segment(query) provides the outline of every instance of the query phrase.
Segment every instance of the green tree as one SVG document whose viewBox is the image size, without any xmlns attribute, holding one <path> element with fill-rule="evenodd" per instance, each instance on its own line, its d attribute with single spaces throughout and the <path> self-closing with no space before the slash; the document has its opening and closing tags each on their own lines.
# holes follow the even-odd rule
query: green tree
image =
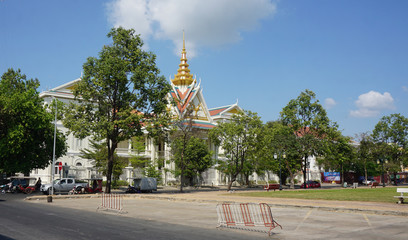
<svg viewBox="0 0 408 240">
<path fill-rule="evenodd" d="M 38 168 L 44 168 L 51 163 L 53 156 L 54 130 L 54 114 L 47 111 L 44 107 L 43 100 L 39 98 L 39 94 L 37 90 L 40 82 L 36 79 L 29 79 L 19 70 L 8 69 L 1 77 L 0 88 L 0 172 L 14 173 L 19 172 L 27 174 L 33 169 Z M 60 131 L 57 132 L 55 157 L 59 158 L 66 152 L 65 137 Z"/>
<path fill-rule="evenodd" d="M 407 159 L 408 135 L 408 119 L 402 115 L 398 113 L 399 114 L 391 114 L 390 116 L 386 116 L 382 117 L 375 127 L 372 134 L 373 139 L 377 146 L 381 147 L 382 151 L 378 151 L 376 155 L 376 159 L 388 159 L 388 163 L 386 163 L 386 167 L 387 171 L 393 172 L 394 177 L 400 169 L 400 167 L 408 164 Z"/>
<path fill-rule="evenodd" d="M 132 151 L 136 152 L 136 154 L 132 156 L 129 160 L 132 167 L 141 169 L 146 177 L 151 177 L 156 178 L 158 182 L 161 182 L 162 177 L 161 174 L 161 168 L 162 168 L 164 164 L 164 160 L 159 158 L 160 159 L 154 159 L 156 160 L 152 162 L 150 158 L 145 158 L 142 154 L 145 150 L 145 136 L 135 136 L 137 137 L 133 137 L 131 142 L 132 144 Z"/>
<path fill-rule="evenodd" d="M 263 139 L 261 144 L 262 150 L 258 152 L 262 157 L 262 161 L 265 169 L 271 170 L 277 174 L 280 170 L 282 173 L 282 184 L 285 184 L 285 181 L 288 175 L 290 180 L 290 188 L 294 188 L 294 181 L 295 173 L 301 170 L 301 164 L 296 160 L 300 158 L 298 149 L 300 148 L 295 135 L 293 134 L 293 130 L 289 126 L 285 125 L 280 121 L 275 121 L 273 122 L 268 122 L 264 125 L 264 129 L 262 132 Z M 275 154 L 281 159 L 275 159 Z M 285 154 L 285 158 L 283 158 L 283 154 Z"/>
<path fill-rule="evenodd" d="M 380 121 L 376 125 L 373 131 L 372 135 L 375 142 L 381 142 L 389 144 L 394 144 L 400 147 L 406 148 L 408 145 L 408 118 L 407 118 L 400 114 L 391 114 L 390 116 L 386 116 L 382 117 Z"/>
<path fill-rule="evenodd" d="M 209 147 L 204 140 L 193 136 L 189 141 L 186 150 L 186 159 L 188 163 L 187 168 L 186 176 L 191 180 L 190 185 L 194 185 L 193 180 L 199 178 L 199 185 L 201 182 L 202 178 L 201 174 L 208 169 L 213 165 L 213 161 L 211 152 L 209 149 Z"/>
<path fill-rule="evenodd" d="M 176 166 L 175 173 L 176 176 L 180 176 L 180 190 L 182 193 L 185 180 L 189 180 L 191 186 L 197 177 L 201 177 L 201 173 L 211 167 L 213 162 L 211 156 L 208 145 L 199 137 L 202 133 L 199 128 L 194 127 L 194 119 L 197 117 L 193 115 L 195 106 L 189 104 L 181 118 L 173 122 L 174 129 L 171 135 L 171 147 L 173 155 L 173 160 Z"/>
<path fill-rule="evenodd" d="M 356 164 L 358 168 L 356 173 L 359 173 L 359 166 L 362 165 L 362 174 L 366 180 L 368 176 L 372 176 L 376 173 L 373 153 L 375 152 L 375 145 L 373 140 L 371 134 L 367 133 L 361 133 L 356 137 L 359 143 L 357 147 L 357 159 Z"/>
<path fill-rule="evenodd" d="M 259 137 L 262 131 L 262 122 L 257 114 L 250 111 L 245 111 L 233 115 L 230 121 L 220 123 L 217 127 L 210 130 L 210 137 L 217 146 L 221 146 L 225 152 L 226 160 L 222 160 L 218 161 L 219 167 L 217 167 L 231 178 L 228 185 L 228 190 L 230 190 L 233 183 L 237 180 L 237 176 L 248 166 L 247 162 L 255 158 L 259 147 L 257 146 Z"/>
<path fill-rule="evenodd" d="M 89 57 L 83 66 L 84 74 L 82 78 L 77 84 L 73 92 L 77 102 L 72 102 L 65 114 L 64 125 L 72 131 L 76 137 L 83 138 L 87 136 L 91 136 L 98 141 L 104 140 L 107 146 L 108 158 L 106 178 L 107 178 L 106 193 L 110 192 L 115 150 L 119 142 L 129 139 L 134 136 L 143 134 L 141 129 L 164 129 L 167 125 L 163 117 L 167 102 L 165 98 L 171 87 L 163 76 L 159 76 L 159 71 L 155 62 L 156 57 L 153 53 L 142 51 L 143 43 L 139 35 L 135 34 L 134 30 L 128 30 L 121 28 L 114 28 L 106 35 L 112 38 L 113 43 L 102 48 L 98 58 Z"/>
<path fill-rule="evenodd" d="M 144 169 L 149 166 L 150 159 L 143 157 L 142 154 L 145 150 L 145 145 L 144 140 L 145 142 L 144 136 L 137 136 L 133 137 L 131 142 L 132 146 L 132 151 L 136 153 L 134 156 L 133 154 L 129 160 L 132 167 L 137 168 Z"/>
<path fill-rule="evenodd" d="M 335 171 L 339 171 L 341 174 L 341 182 L 344 183 L 345 172 L 349 172 L 350 170 L 354 170 L 354 166 L 356 153 L 355 149 L 352 145 L 351 138 L 342 135 L 340 131 L 335 130 L 327 134 L 330 136 L 328 141 L 325 141 L 326 146 L 324 149 L 325 153 L 318 159 L 319 164 L 324 165 L 325 167 Z"/>
<path fill-rule="evenodd" d="M 295 99 L 290 100 L 287 106 L 284 107 L 281 113 L 281 119 L 283 123 L 291 128 L 293 134 L 297 137 L 297 141 L 300 147 L 298 150 L 300 155 L 298 160 L 302 167 L 304 181 L 306 179 L 306 175 L 307 161 L 309 156 L 318 156 L 324 154 L 325 145 L 324 142 L 328 138 L 328 134 L 331 129 L 337 128 L 335 123 L 331 123 L 325 110 L 316 98 L 315 93 L 309 90 L 304 91 Z"/>
<path fill-rule="evenodd" d="M 81 157 L 87 159 L 91 160 L 95 168 L 105 176 L 108 170 L 107 165 L 108 167 L 108 157 L 107 144 L 104 142 L 98 142 L 90 139 L 90 145 L 92 149 L 81 149 Z M 113 168 L 112 172 L 113 180 L 116 181 L 118 180 L 123 171 L 123 168 L 127 166 L 128 162 L 128 158 L 119 157 L 115 152 L 114 157 Z"/>
</svg>

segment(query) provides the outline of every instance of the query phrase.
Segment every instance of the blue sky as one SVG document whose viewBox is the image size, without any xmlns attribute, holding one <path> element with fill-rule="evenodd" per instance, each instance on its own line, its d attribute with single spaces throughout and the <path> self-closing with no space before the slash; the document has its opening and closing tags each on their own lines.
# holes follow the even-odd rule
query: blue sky
<svg viewBox="0 0 408 240">
<path fill-rule="evenodd" d="M 63 0 L 59 1 L 43 0 L 0 0 L 0 72 L 4 73 L 9 68 L 19 68 L 30 78 L 39 78 L 41 85 L 39 91 L 50 89 L 80 77 L 83 64 L 88 56 L 97 56 L 103 45 L 111 43 L 106 35 L 113 26 L 121 26 L 135 29 L 145 41 L 145 49 L 157 54 L 157 64 L 166 78 L 173 77 L 177 71 L 180 58 L 183 28 L 186 35 L 186 46 L 191 72 L 200 79 L 208 108 L 232 104 L 238 100 L 241 107 L 258 113 L 264 122 L 278 119 L 280 110 L 307 88 L 315 92 L 319 101 L 327 110 L 330 119 L 337 122 L 345 135 L 351 136 L 363 132 L 371 131 L 382 116 L 398 113 L 408 117 L 408 13 L 408 1 L 401 0 L 389 1 L 363 0 L 356 1 L 298 0 L 213 0 L 199 1 L 177 0 L 111 0 L 107 1 L 91 0 Z"/>
</svg>

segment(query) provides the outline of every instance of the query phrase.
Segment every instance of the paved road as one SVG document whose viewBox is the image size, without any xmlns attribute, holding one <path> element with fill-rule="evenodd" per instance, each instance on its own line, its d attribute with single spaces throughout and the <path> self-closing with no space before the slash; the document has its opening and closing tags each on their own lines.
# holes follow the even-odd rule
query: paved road
<svg viewBox="0 0 408 240">
<path fill-rule="evenodd" d="M 215 208 L 216 204 L 227 200 L 237 202 L 266 202 L 271 204 L 275 220 L 282 225 L 283 229 L 274 229 L 272 239 L 386 239 L 408 239 L 408 233 L 407 229 L 408 223 L 408 204 L 403 205 L 360 202 L 318 201 L 310 200 L 278 199 L 253 198 L 238 196 L 238 192 L 227 194 L 223 192 L 210 191 L 206 192 L 194 192 L 182 194 L 169 193 L 151 194 L 135 194 L 124 198 L 124 210 L 128 213 L 118 214 L 113 212 L 95 211 L 102 200 L 93 194 L 91 198 L 80 198 L 85 196 L 74 196 L 79 198 L 54 197 L 52 204 L 40 199 L 44 196 L 36 196 L 30 201 L 26 201 L 28 207 L 42 206 L 50 210 L 59 209 L 55 214 L 59 216 L 68 212 L 81 213 L 86 213 L 84 217 L 79 218 L 81 225 L 99 218 L 105 221 L 112 221 L 119 222 L 124 225 L 113 226 L 124 228 L 126 233 L 132 234 L 131 226 L 140 226 L 152 239 L 157 235 L 151 235 L 156 231 L 165 233 L 169 239 L 187 239 L 186 236 L 196 239 L 204 238 L 209 239 L 217 239 L 218 237 L 226 239 L 268 239 L 267 234 L 238 230 L 224 229 L 216 230 L 217 218 Z M 90 236 L 86 230 L 82 230 L 84 234 L 84 239 Z M 185 235 L 184 232 L 197 234 L 193 236 Z"/>
<path fill-rule="evenodd" d="M 84 209 L 74 208 L 65 208 L 59 207 L 56 201 L 52 203 L 45 204 L 33 204 L 33 202 L 21 200 L 23 194 L 17 195 L 0 195 L 0 239 L 20 239 L 24 240 L 37 239 L 144 239 L 241 239 L 265 239 L 264 235 L 250 235 L 235 231 L 218 230 L 214 228 L 200 228 L 191 226 L 181 225 L 174 221 L 167 222 L 157 221 L 153 218 L 149 219 L 143 218 L 135 218 L 125 214 L 118 215 L 95 211 L 96 207 L 92 206 L 92 211 L 84 211 Z M 67 206 L 76 201 L 68 200 L 59 200 L 59 203 Z"/>
<path fill-rule="evenodd" d="M 306 202 L 296 205 L 286 199 L 274 200 L 273 201 L 280 201 L 279 207 L 275 202 L 271 205 L 275 220 L 284 227 L 281 229 L 274 229 L 272 239 L 377 239 L 408 239 L 408 216 L 372 214 L 369 209 L 364 211 L 350 211 L 350 203 L 340 202 L 337 208 L 325 208 L 313 207 L 312 202 L 316 205 L 324 203 L 319 201 L 311 201 L 307 203 L 311 206 L 305 206 Z M 139 220 L 145 220 L 167 224 L 171 223 L 179 226 L 184 229 L 191 228 L 193 232 L 199 229 L 214 230 L 217 224 L 217 216 L 215 208 L 217 203 L 227 200 L 239 202 L 252 202 L 265 201 L 265 199 L 249 198 L 242 197 L 235 194 L 229 194 L 213 192 L 199 192 L 184 194 L 136 194 L 131 197 L 124 197 L 124 210 L 128 213 L 120 214 L 109 212 L 98 212 L 104 216 L 113 214 L 128 221 Z M 31 200 L 36 205 L 42 205 L 56 207 L 65 207 L 71 209 L 78 209 L 92 213 L 96 213 L 96 209 L 100 204 L 101 198 L 62 199 L 54 198 L 53 204 L 42 200 Z M 223 229 L 218 231 L 223 232 L 238 233 L 246 239 L 267 239 L 266 234 L 237 230 Z M 394 205 L 384 204 L 384 213 L 389 213 L 389 209 L 394 209 L 393 213 L 399 210 L 406 210 L 407 205 Z M 361 203 L 362 208 L 376 208 L 382 205 Z M 341 211 L 342 207 L 346 207 L 347 211 Z"/>
</svg>

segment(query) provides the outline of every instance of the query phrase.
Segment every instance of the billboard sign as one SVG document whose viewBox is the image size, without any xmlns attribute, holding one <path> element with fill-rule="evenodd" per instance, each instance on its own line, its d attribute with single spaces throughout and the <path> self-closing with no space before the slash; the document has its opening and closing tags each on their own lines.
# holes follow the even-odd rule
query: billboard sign
<svg viewBox="0 0 408 240">
<path fill-rule="evenodd" d="M 340 172 L 324 172 L 324 181 L 327 182 L 336 181 L 340 181 Z"/>
</svg>

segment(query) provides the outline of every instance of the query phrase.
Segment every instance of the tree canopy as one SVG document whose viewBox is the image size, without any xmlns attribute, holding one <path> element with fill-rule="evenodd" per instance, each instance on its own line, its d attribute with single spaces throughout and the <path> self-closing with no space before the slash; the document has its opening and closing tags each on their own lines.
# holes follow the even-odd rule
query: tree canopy
<svg viewBox="0 0 408 240">
<path fill-rule="evenodd" d="M 403 148 L 408 148 L 408 118 L 407 118 L 400 114 L 391 114 L 390 116 L 386 116 L 382 117 L 380 121 L 375 125 L 373 132 L 373 141 L 378 142 L 391 143 Z"/>
<path fill-rule="evenodd" d="M 27 79 L 26 75 L 22 74 L 20 70 L 10 69 L 1 76 L 0 89 L 0 172 L 14 173 L 19 172 L 27 174 L 33 169 L 38 168 L 44 168 L 51 163 L 53 156 L 54 130 L 54 114 L 46 110 L 37 90 L 40 82 L 36 79 Z M 60 157 L 66 152 L 65 137 L 62 133 L 58 131 L 56 141 L 56 149 L 55 154 L 56 158 Z"/>
<path fill-rule="evenodd" d="M 309 90 L 305 90 L 295 99 L 290 100 L 288 104 L 283 109 L 281 113 L 281 120 L 283 123 L 291 128 L 292 132 L 297 137 L 297 141 L 300 146 L 298 150 L 300 154 L 300 158 L 298 160 L 302 165 L 304 180 L 306 180 L 306 175 L 307 161 L 309 156 L 318 156 L 324 154 L 325 146 L 325 140 L 329 138 L 330 132 L 337 128 L 336 124 L 330 121 L 325 110 L 318 100 L 315 100 L 316 96 L 315 93 Z"/>
<path fill-rule="evenodd" d="M 284 184 L 287 177 L 289 174 L 291 187 L 294 188 L 294 178 L 296 173 L 301 170 L 301 162 L 297 159 L 300 159 L 299 152 L 300 146 L 297 141 L 296 135 L 293 133 L 293 129 L 279 121 L 275 121 L 273 122 L 268 122 L 264 125 L 262 133 L 262 145 L 261 143 L 262 150 L 258 152 L 262 157 L 262 164 L 266 170 L 271 170 L 276 173 L 282 170 L 282 184 Z M 277 159 L 274 158 L 276 154 Z"/>
<path fill-rule="evenodd" d="M 73 92 L 76 102 L 72 102 L 65 114 L 64 125 L 70 129 L 76 137 L 83 138 L 90 135 L 97 141 L 104 140 L 107 145 L 108 153 L 107 181 L 106 192 L 110 193 L 112 171 L 115 151 L 119 142 L 130 139 L 134 136 L 142 134 L 142 128 L 158 130 L 166 127 L 166 121 L 161 121 L 167 102 L 165 98 L 170 89 L 169 84 L 163 76 L 159 76 L 160 72 L 156 65 L 156 57 L 153 53 L 142 50 L 143 43 L 139 35 L 135 34 L 134 30 L 128 30 L 121 28 L 114 28 L 106 35 L 114 40 L 112 44 L 104 46 L 97 57 L 89 57 L 83 66 L 84 74 L 82 78 L 77 84 Z"/>
<path fill-rule="evenodd" d="M 379 151 L 375 151 L 374 154 L 375 159 L 382 159 L 383 161 L 387 160 L 385 166 L 387 170 L 395 173 L 400 170 L 401 165 L 407 165 L 408 163 L 408 118 L 407 118 L 400 114 L 391 114 L 391 115 L 382 117 L 375 127 L 373 131 L 372 136 L 374 142 L 376 146 Z"/>
<path fill-rule="evenodd" d="M 213 163 L 208 145 L 199 137 L 203 134 L 199 129 L 193 126 L 195 117 L 194 112 L 195 105 L 189 105 L 186 109 L 182 117 L 174 120 L 172 124 L 173 128 L 171 135 L 171 147 L 173 158 L 176 168 L 174 172 L 176 176 L 180 176 L 180 190 L 182 193 L 185 180 L 189 180 L 189 184 L 192 185 L 194 181 L 197 177 L 201 177 L 201 173 L 211 167 Z"/>
<path fill-rule="evenodd" d="M 210 137 L 214 142 L 217 145 L 222 147 L 225 153 L 225 162 L 222 158 L 218 162 L 218 168 L 230 177 L 230 180 L 228 186 L 228 190 L 230 190 L 233 182 L 237 180 L 237 176 L 242 173 L 245 169 L 250 168 L 254 170 L 252 161 L 256 158 L 257 149 L 259 150 L 257 138 L 261 133 L 262 129 L 262 122 L 257 114 L 250 111 L 245 111 L 233 115 L 229 121 L 220 123 L 217 127 L 210 130 Z"/>
</svg>

